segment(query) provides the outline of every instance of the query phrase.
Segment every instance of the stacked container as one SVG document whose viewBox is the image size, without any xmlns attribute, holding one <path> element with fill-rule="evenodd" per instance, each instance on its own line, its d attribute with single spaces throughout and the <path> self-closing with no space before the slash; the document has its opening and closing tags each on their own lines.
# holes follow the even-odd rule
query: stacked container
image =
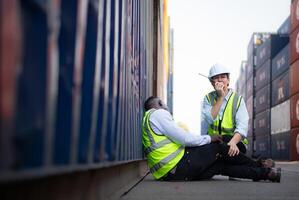
<svg viewBox="0 0 299 200">
<path fill-rule="evenodd" d="M 249 143 L 247 147 L 247 153 L 249 156 L 254 155 L 256 150 L 255 137 L 255 129 L 254 125 L 255 115 L 255 98 L 256 94 L 255 89 L 255 85 L 256 63 L 256 57 L 257 47 L 262 44 L 265 39 L 267 38 L 268 34 L 262 33 L 254 33 L 252 36 L 250 41 L 248 45 L 247 63 L 245 71 L 246 73 L 246 83 L 245 81 L 246 89 L 246 96 L 245 100 L 247 108 L 249 115 L 248 134 L 248 138 Z"/>
<path fill-rule="evenodd" d="M 293 0 L 291 7 L 291 19 L 290 42 L 290 64 L 289 77 L 290 109 L 290 135 L 289 139 L 290 147 L 290 160 L 299 160 L 299 75 L 299 44 L 298 46 L 299 38 L 299 1 L 297 0 Z"/>
<path fill-rule="evenodd" d="M 255 121 L 256 135 L 256 154 L 263 157 L 267 157 L 271 156 L 271 152 L 270 148 L 271 144 L 271 114 L 270 110 L 271 106 L 272 86 L 273 85 L 271 81 L 272 77 L 271 72 L 272 60 L 287 44 L 289 40 L 288 36 L 275 34 L 270 34 L 268 38 L 264 42 L 264 43 L 257 48 L 257 54 L 256 81 L 256 117 Z M 283 98 L 278 101 L 286 100 Z"/>
</svg>

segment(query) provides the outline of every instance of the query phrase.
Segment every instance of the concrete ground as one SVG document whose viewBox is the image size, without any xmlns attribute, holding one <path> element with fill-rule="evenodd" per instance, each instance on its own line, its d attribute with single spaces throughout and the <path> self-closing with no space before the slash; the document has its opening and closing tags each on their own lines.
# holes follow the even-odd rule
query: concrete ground
<svg viewBox="0 0 299 200">
<path fill-rule="evenodd" d="M 249 199 L 256 200 L 268 199 L 285 200 L 299 200 L 299 161 L 294 162 L 276 162 L 276 166 L 282 168 L 282 177 L 280 183 L 275 183 L 260 181 L 262 182 L 255 182 L 248 180 L 241 179 L 233 180 L 228 180 L 228 178 L 223 176 L 215 176 L 212 180 L 189 182 L 165 182 L 155 181 L 150 174 L 141 182 L 125 195 L 121 197 L 121 200 L 127 200 L 166 199 L 173 200 L 177 199 L 184 200 L 198 199 L 196 200 L 207 199 L 224 200 L 222 199 L 235 200 Z"/>
</svg>

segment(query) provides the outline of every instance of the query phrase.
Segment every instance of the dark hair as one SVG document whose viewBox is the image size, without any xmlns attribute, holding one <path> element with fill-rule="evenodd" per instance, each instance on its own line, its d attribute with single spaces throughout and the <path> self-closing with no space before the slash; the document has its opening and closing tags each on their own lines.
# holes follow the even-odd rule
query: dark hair
<svg viewBox="0 0 299 200">
<path fill-rule="evenodd" d="M 144 106 L 144 110 L 146 111 L 152 109 L 150 108 L 154 108 L 156 102 L 154 101 L 159 98 L 155 96 L 152 96 L 150 97 L 145 101 Z"/>
</svg>

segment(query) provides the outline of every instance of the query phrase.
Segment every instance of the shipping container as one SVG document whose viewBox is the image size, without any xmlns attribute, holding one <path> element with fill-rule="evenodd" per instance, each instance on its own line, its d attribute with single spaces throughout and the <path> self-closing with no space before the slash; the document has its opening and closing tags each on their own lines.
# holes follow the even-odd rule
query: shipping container
<svg viewBox="0 0 299 200">
<path fill-rule="evenodd" d="M 291 129 L 291 140 L 290 144 L 291 160 L 299 160 L 299 127 Z"/>
<path fill-rule="evenodd" d="M 171 56 L 163 54 L 170 54 L 164 43 L 169 35 L 164 26 L 168 26 L 163 1 L 118 0 L 114 1 L 61 1 L 20 1 L 17 8 L 8 14 L 19 12 L 19 19 L 11 23 L 20 22 L 20 30 L 14 29 L 17 33 L 10 43 L 15 48 L 13 54 L 14 62 L 6 66 L 2 64 L 3 47 L 2 28 L 0 37 L 1 73 L 1 82 L 3 76 L 11 79 L 6 83 L 10 93 L 5 96 L 14 104 L 7 109 L 13 109 L 10 116 L 11 130 L 7 130 L 7 135 L 0 134 L 0 182 L 16 178 L 20 179 L 25 178 L 42 177 L 50 174 L 63 173 L 107 167 L 144 159 L 141 140 L 141 124 L 143 113 L 142 105 L 150 95 L 167 94 L 167 86 L 165 80 L 167 72 L 166 65 Z M 0 128 L 3 129 L 3 113 L 0 113 Z M 5 94 L 1 84 L 0 95 Z M 172 74 L 168 79 L 172 81 Z M 170 83 L 170 89 L 174 86 Z M 0 107 L 4 103 L 0 101 Z"/>
<path fill-rule="evenodd" d="M 271 108 L 271 134 L 275 134 L 283 132 L 286 132 L 290 130 L 290 100 L 288 100 L 284 102 Z M 282 116 L 283 114 L 283 118 Z"/>
<path fill-rule="evenodd" d="M 291 31 L 289 32 L 292 32 L 298 27 L 299 23 L 299 1 L 297 0 L 293 0 L 291 4 L 291 16 L 290 14 L 291 18 L 290 20 L 291 26 Z"/>
<path fill-rule="evenodd" d="M 17 94 L 18 98 L 16 104 L 16 129 L 14 135 L 16 161 L 16 168 L 20 169 L 37 168 L 41 167 L 43 163 L 44 146 L 46 126 L 46 104 L 47 72 L 49 62 L 47 62 L 48 36 L 48 28 L 47 13 L 43 6 L 47 6 L 46 2 L 43 2 L 38 5 L 33 5 L 29 2 L 25 1 L 21 1 L 20 7 L 23 21 L 22 22 L 22 28 L 21 32 L 22 36 L 22 58 L 21 69 L 18 77 Z M 67 124 L 67 119 L 64 120 Z"/>
<path fill-rule="evenodd" d="M 271 136 L 271 156 L 273 159 L 280 160 L 290 160 L 290 131 L 286 131 L 288 132 L 283 132 L 272 135 Z"/>
<path fill-rule="evenodd" d="M 256 145 L 256 153 L 255 151 L 256 156 L 264 158 L 269 158 L 271 154 L 271 144 L 270 146 L 271 140 L 270 135 L 265 135 L 261 136 L 257 136 L 255 141 Z"/>
<path fill-rule="evenodd" d="M 254 85 L 254 79 L 252 75 L 247 81 L 246 84 L 246 95 L 247 99 L 251 97 L 252 95 L 253 97 Z"/>
<path fill-rule="evenodd" d="M 276 79 L 272 82 L 272 98 L 271 105 L 274 106 L 280 103 L 285 101 L 285 100 L 289 99 L 289 70 L 287 71 L 281 75 Z"/>
<path fill-rule="evenodd" d="M 13 136 L 15 121 L 16 112 L 15 111 L 15 105 L 17 101 L 17 93 L 15 89 L 17 85 L 17 77 L 20 73 L 21 55 L 21 20 L 19 11 L 19 1 L 15 0 L 5 0 L 0 2 L 0 170 L 6 170 L 10 168 L 14 165 L 15 161 L 14 149 L 13 148 L 15 144 L 14 141 Z"/>
<path fill-rule="evenodd" d="M 290 100 L 290 109 L 291 123 L 291 127 L 294 128 L 299 127 L 299 93 L 297 93 L 297 94 L 291 97 Z"/>
<path fill-rule="evenodd" d="M 290 45 L 288 44 L 273 58 L 272 63 L 272 67 L 271 65 L 272 72 L 271 76 L 272 76 L 271 80 L 272 80 L 276 79 L 279 75 L 288 70 L 289 70 L 290 67 L 289 62 L 289 49 Z"/>
<path fill-rule="evenodd" d="M 289 82 L 290 88 L 290 96 L 292 96 L 299 92 L 299 60 L 296 61 L 291 65 L 290 70 L 290 84 Z"/>
<path fill-rule="evenodd" d="M 258 90 L 264 87 L 264 86 L 269 84 L 271 79 L 271 73 L 270 69 L 271 65 L 271 61 L 269 58 L 262 66 L 257 69 L 256 73 L 255 82 L 256 90 Z"/>
<path fill-rule="evenodd" d="M 250 96 L 246 101 L 246 105 L 249 116 L 249 118 L 253 118 L 253 113 L 254 107 L 253 96 Z"/>
<path fill-rule="evenodd" d="M 246 61 L 242 61 L 241 64 L 239 73 L 239 77 L 238 79 L 241 86 L 242 88 L 246 83 L 246 69 L 247 63 Z"/>
<path fill-rule="evenodd" d="M 251 58 L 255 57 L 256 53 L 256 51 L 257 47 L 261 45 L 269 36 L 271 34 L 264 32 L 257 32 L 253 33 L 250 39 L 249 43 L 247 47 L 247 58 L 253 57 Z M 254 66 L 256 63 L 257 62 L 254 62 Z"/>
<path fill-rule="evenodd" d="M 253 127 L 254 123 L 253 125 L 254 121 L 253 118 L 249 118 L 248 125 L 248 131 L 247 136 L 250 137 L 254 137 L 255 136 L 253 131 Z"/>
<path fill-rule="evenodd" d="M 254 127 L 256 137 L 258 137 L 270 135 L 271 129 L 271 121 L 270 114 L 271 116 L 270 109 L 268 109 L 256 115 Z"/>
<path fill-rule="evenodd" d="M 291 26 L 291 22 L 290 18 L 292 17 L 288 16 L 278 29 L 277 32 L 279 34 L 289 34 L 290 32 Z"/>
<path fill-rule="evenodd" d="M 259 113 L 265 110 L 270 108 L 270 102 L 271 98 L 270 93 L 270 88 L 271 90 L 270 83 L 263 88 L 256 92 L 256 102 L 255 100 L 256 106 L 255 104 L 256 109 L 256 113 Z"/>
<path fill-rule="evenodd" d="M 299 36 L 299 26 L 298 28 L 294 30 L 295 31 L 290 34 L 290 64 L 292 64 L 297 60 L 299 59 L 299 48 L 298 44 Z"/>
<path fill-rule="evenodd" d="M 266 60 L 270 58 L 270 59 L 274 58 L 277 54 L 279 52 L 280 52 L 283 47 L 285 47 L 289 41 L 289 37 L 285 35 L 283 35 L 271 34 L 269 38 L 261 45 L 258 48 L 257 46 L 257 51 L 256 56 L 257 54 L 257 59 L 256 63 L 257 67 L 258 68 L 263 65 Z"/>
<path fill-rule="evenodd" d="M 249 78 L 253 76 L 254 68 L 255 68 L 254 59 L 257 57 L 252 55 L 251 56 L 247 58 L 247 61 L 245 69 L 246 80 L 247 82 Z"/>
<path fill-rule="evenodd" d="M 249 136 L 247 137 L 248 143 L 248 145 L 246 145 L 247 149 L 246 150 L 246 155 L 249 157 L 251 157 L 253 154 L 255 150 L 254 147 L 254 142 L 253 137 Z"/>
</svg>

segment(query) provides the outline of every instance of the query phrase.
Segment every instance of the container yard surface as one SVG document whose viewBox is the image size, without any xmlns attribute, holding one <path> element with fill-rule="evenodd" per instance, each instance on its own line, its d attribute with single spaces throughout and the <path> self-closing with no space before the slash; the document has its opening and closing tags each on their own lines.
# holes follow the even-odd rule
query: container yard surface
<svg viewBox="0 0 299 200">
<path fill-rule="evenodd" d="M 242 179 L 230 180 L 226 177 L 222 176 L 215 176 L 213 179 L 205 181 L 183 182 L 162 182 L 154 180 L 151 175 L 147 175 L 145 179 L 141 182 L 128 193 L 121 198 L 121 200 L 142 199 L 169 199 L 173 200 L 178 199 L 182 199 L 186 200 L 191 199 L 227 199 L 231 200 L 233 199 L 244 200 L 251 199 L 260 200 L 264 199 L 291 200 L 299 199 L 299 161 L 294 161 L 292 162 L 276 162 L 276 166 L 281 167 L 282 169 L 282 178 L 280 183 L 263 182 L 263 181 L 258 182 Z"/>
</svg>

